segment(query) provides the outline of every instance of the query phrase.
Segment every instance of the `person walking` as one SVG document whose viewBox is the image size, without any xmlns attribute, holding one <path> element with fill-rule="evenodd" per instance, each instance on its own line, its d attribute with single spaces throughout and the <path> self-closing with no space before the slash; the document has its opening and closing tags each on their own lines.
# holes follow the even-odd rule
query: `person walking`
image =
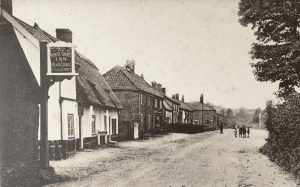
<svg viewBox="0 0 300 187">
<path fill-rule="evenodd" d="M 239 130 L 239 137 L 242 137 L 242 127 L 240 127 Z"/>
<path fill-rule="evenodd" d="M 220 124 L 220 134 L 223 134 L 223 124 Z"/>
<path fill-rule="evenodd" d="M 249 138 L 250 131 L 250 127 L 248 127 L 247 132 L 248 136 L 246 137 Z"/>
<path fill-rule="evenodd" d="M 237 136 L 237 129 L 235 127 L 234 132 L 236 138 Z"/>
</svg>

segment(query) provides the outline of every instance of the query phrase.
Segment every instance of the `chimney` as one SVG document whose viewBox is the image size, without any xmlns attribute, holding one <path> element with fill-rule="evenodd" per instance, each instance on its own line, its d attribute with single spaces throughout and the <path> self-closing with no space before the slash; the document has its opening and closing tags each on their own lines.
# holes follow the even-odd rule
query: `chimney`
<svg viewBox="0 0 300 187">
<path fill-rule="evenodd" d="M 203 103 L 203 94 L 201 94 L 200 99 L 200 103 Z"/>
<path fill-rule="evenodd" d="M 152 83 L 152 88 L 155 90 L 157 90 L 157 84 L 154 80 Z"/>
<path fill-rule="evenodd" d="M 182 102 L 184 102 L 184 95 L 182 95 Z"/>
<path fill-rule="evenodd" d="M 72 43 L 72 31 L 68 29 L 56 29 L 56 35 L 57 39 L 58 39 L 65 42 L 70 43 Z"/>
<path fill-rule="evenodd" d="M 166 94 L 166 88 L 162 88 L 162 93 L 165 94 Z"/>
<path fill-rule="evenodd" d="M 172 98 L 173 99 L 175 99 L 175 95 L 173 93 Z"/>
<path fill-rule="evenodd" d="M 12 0 L 0 0 L 0 6 L 7 12 L 11 15 L 12 15 Z"/>
<path fill-rule="evenodd" d="M 128 70 L 133 74 L 134 74 L 135 68 L 135 61 L 133 60 L 129 61 L 131 60 L 126 60 L 126 67 L 125 65 L 126 69 L 130 69 Z"/>
<path fill-rule="evenodd" d="M 160 92 L 162 92 L 162 86 L 159 82 L 157 85 L 157 90 Z"/>
<path fill-rule="evenodd" d="M 141 73 L 141 78 L 144 79 L 143 73 L 142 75 Z"/>
<path fill-rule="evenodd" d="M 175 99 L 179 101 L 179 94 L 175 94 Z"/>
</svg>

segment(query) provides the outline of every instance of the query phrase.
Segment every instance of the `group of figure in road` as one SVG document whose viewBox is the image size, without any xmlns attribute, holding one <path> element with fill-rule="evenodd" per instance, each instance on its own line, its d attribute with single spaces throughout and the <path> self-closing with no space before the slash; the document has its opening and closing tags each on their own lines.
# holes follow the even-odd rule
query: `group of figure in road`
<svg viewBox="0 0 300 187">
<path fill-rule="evenodd" d="M 246 128 L 247 127 L 243 126 L 239 128 L 239 137 L 248 138 L 249 138 L 250 130 L 249 126 L 246 130 Z M 236 138 L 237 136 L 237 127 L 235 127 L 235 132 L 234 130 L 235 136 Z M 249 136 L 246 136 L 247 135 Z"/>
</svg>

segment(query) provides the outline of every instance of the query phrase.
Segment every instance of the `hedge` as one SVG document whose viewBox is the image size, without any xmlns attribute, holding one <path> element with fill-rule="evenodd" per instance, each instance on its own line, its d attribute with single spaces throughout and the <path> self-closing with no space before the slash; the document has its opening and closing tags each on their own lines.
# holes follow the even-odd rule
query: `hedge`
<svg viewBox="0 0 300 187">
<path fill-rule="evenodd" d="M 289 172 L 298 177 L 300 173 L 300 110 L 300 94 L 293 94 L 282 104 L 278 105 L 275 109 L 275 107 L 267 106 L 267 118 L 265 123 L 266 127 L 269 132 L 269 136 L 266 140 L 266 144 L 261 148 L 260 147 L 260 152 L 266 155 L 273 161 L 285 170 Z"/>
<path fill-rule="evenodd" d="M 185 133 L 191 134 L 203 132 L 205 131 L 203 127 L 199 125 L 189 124 L 181 124 L 175 123 L 177 124 L 168 124 L 166 127 L 167 132 Z"/>
</svg>

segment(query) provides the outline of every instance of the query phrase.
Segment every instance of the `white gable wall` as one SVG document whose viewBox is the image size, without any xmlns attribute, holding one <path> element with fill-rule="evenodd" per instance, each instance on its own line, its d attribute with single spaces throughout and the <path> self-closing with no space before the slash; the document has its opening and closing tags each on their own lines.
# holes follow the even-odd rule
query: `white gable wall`
<svg viewBox="0 0 300 187">
<path fill-rule="evenodd" d="M 40 86 L 40 49 L 37 47 L 29 40 L 14 27 L 15 32 L 22 47 L 29 64 L 30 64 L 32 70 L 34 74 L 36 79 Z"/>
</svg>

